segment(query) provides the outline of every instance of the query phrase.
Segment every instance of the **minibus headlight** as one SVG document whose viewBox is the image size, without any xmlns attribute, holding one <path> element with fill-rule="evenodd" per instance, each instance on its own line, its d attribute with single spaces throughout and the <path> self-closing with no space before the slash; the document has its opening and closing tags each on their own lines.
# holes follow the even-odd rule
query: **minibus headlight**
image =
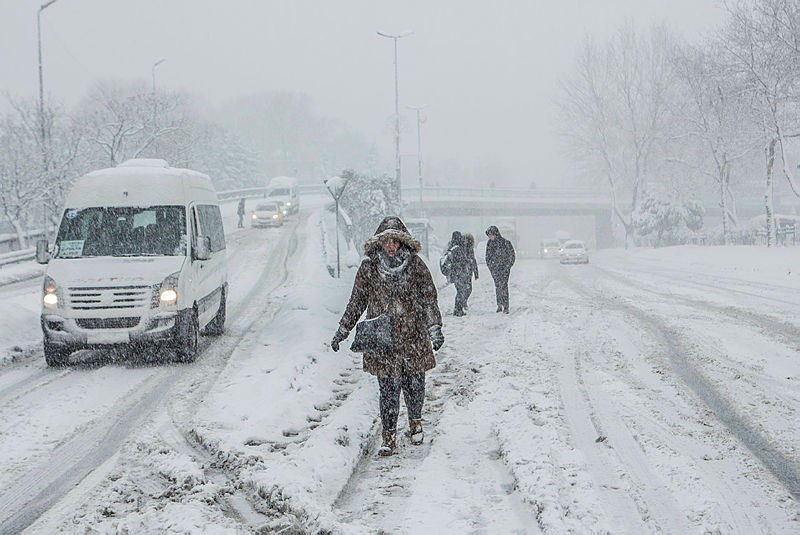
<svg viewBox="0 0 800 535">
<path fill-rule="evenodd" d="M 57 286 L 54 280 L 50 276 L 45 276 L 43 286 L 43 305 L 47 308 L 54 308 L 58 306 Z"/>
<path fill-rule="evenodd" d="M 180 272 L 176 272 L 166 277 L 162 283 L 156 287 L 156 292 L 154 296 L 153 308 L 160 306 L 169 306 L 177 303 L 178 295 L 177 291 Z"/>
<path fill-rule="evenodd" d="M 177 290 L 170 288 L 168 288 L 161 291 L 159 298 L 160 303 L 166 305 L 171 305 L 177 303 Z"/>
</svg>

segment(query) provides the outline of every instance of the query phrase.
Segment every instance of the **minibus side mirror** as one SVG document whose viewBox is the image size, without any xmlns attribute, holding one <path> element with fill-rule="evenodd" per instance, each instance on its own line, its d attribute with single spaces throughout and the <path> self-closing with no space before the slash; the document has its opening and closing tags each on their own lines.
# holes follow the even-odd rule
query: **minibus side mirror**
<svg viewBox="0 0 800 535">
<path fill-rule="evenodd" d="M 50 261 L 49 245 L 47 239 L 37 240 L 36 245 L 36 261 L 40 264 L 46 264 Z"/>
<path fill-rule="evenodd" d="M 199 235 L 197 241 L 197 245 L 193 252 L 193 256 L 195 260 L 207 260 L 211 258 L 211 240 L 209 236 Z"/>
</svg>

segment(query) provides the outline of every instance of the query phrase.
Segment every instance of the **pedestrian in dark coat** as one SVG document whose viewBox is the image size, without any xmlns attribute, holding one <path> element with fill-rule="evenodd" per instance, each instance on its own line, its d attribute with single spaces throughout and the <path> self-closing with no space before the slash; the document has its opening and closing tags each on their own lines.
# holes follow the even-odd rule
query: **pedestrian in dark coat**
<svg viewBox="0 0 800 535">
<path fill-rule="evenodd" d="M 509 313 L 509 304 L 508 281 L 511 268 L 515 262 L 515 251 L 513 246 L 510 241 L 502 237 L 497 227 L 493 225 L 486 230 L 486 234 L 489 239 L 486 248 L 486 263 L 495 283 L 497 306 L 497 312 Z"/>
<path fill-rule="evenodd" d="M 424 438 L 421 417 L 425 393 L 425 372 L 436 366 L 434 350 L 438 350 L 445 341 L 441 329 L 442 321 L 437 301 L 437 293 L 430 271 L 418 254 L 421 247 L 398 217 L 391 216 L 384 219 L 364 247 L 366 257 L 362 262 L 356 274 L 350 299 L 330 346 L 336 352 L 366 309 L 366 319 L 374 318 L 385 312 L 391 315 L 394 351 L 386 354 L 363 353 L 363 370 L 377 377 L 380 396 L 379 404 L 383 430 L 379 455 L 391 455 L 396 445 L 395 438 L 401 391 L 403 392 L 409 420 L 409 432 L 412 444 L 421 444 Z"/>
<path fill-rule="evenodd" d="M 456 292 L 453 316 L 465 316 L 465 310 L 464 309 L 471 291 L 472 267 L 464 236 L 458 231 L 453 231 L 446 255 L 449 255 L 450 270 L 449 279 L 455 285 Z"/>
<path fill-rule="evenodd" d="M 245 198 L 241 198 L 239 202 L 237 207 L 238 223 L 238 228 L 243 228 L 244 226 L 243 222 L 245 213 Z"/>
</svg>

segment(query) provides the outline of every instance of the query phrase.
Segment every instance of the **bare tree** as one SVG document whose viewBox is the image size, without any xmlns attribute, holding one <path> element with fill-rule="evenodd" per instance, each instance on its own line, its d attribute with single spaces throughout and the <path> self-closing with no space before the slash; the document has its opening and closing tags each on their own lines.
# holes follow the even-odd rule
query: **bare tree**
<svg viewBox="0 0 800 535">
<path fill-rule="evenodd" d="M 675 80 L 672 59 L 673 39 L 665 27 L 654 27 L 648 36 L 640 36 L 633 25 L 627 24 L 604 47 L 597 46 L 587 38 L 578 60 L 576 74 L 562 81 L 562 97 L 559 103 L 564 119 L 562 133 L 574 151 L 592 173 L 600 172 L 605 178 L 611 195 L 613 213 L 625 230 L 626 246 L 633 242 L 634 234 L 632 215 L 636 210 L 651 174 L 651 159 L 655 144 L 661 139 L 670 109 L 670 100 Z"/>
<path fill-rule="evenodd" d="M 765 154 L 765 182 L 764 199 L 767 224 L 767 246 L 776 244 L 773 198 L 775 161 L 779 157 L 783 175 L 794 194 L 800 197 L 800 191 L 788 160 L 788 139 L 800 136 L 797 116 L 800 93 L 800 5 L 794 0 L 758 0 L 754 3 L 739 2 L 726 5 L 729 16 L 729 22 L 723 33 L 723 43 L 726 59 L 734 73 L 745 80 L 750 98 L 753 121 L 759 126 Z"/>
<path fill-rule="evenodd" d="M 99 167 L 114 166 L 130 158 L 151 157 L 161 157 L 174 160 L 184 153 L 187 145 L 193 142 L 186 136 L 190 129 L 190 115 L 186 102 L 186 97 L 179 93 L 151 91 L 144 82 L 139 81 L 134 83 L 102 82 L 95 85 L 78 112 L 85 127 L 88 140 L 98 148 L 98 163 Z"/>
<path fill-rule="evenodd" d="M 41 134 L 38 107 L 34 101 L 19 100 L 8 97 L 13 109 L 0 119 L 0 209 L 5 217 L 15 229 L 19 248 L 27 247 L 27 230 L 40 225 L 45 231 L 57 221 L 64 194 L 73 176 L 85 170 L 85 162 L 80 161 L 79 155 L 83 153 L 82 140 L 79 130 L 71 119 L 59 107 L 51 105 L 45 109 L 45 137 L 43 142 Z M 33 217 L 37 214 L 42 216 L 38 221 Z"/>
<path fill-rule="evenodd" d="M 676 71 L 684 89 L 685 106 L 681 125 L 690 144 L 699 143 L 703 150 L 696 161 L 681 157 L 675 158 L 685 166 L 697 169 L 704 175 L 710 177 L 716 182 L 721 213 L 722 234 L 724 245 L 730 242 L 730 225 L 736 226 L 738 222 L 734 196 L 731 189 L 732 172 L 735 164 L 756 150 L 758 134 L 750 126 L 749 116 L 750 108 L 743 80 L 722 63 L 717 42 L 712 42 L 703 47 L 686 47 L 676 56 Z M 683 155 L 689 152 L 685 146 Z"/>
</svg>

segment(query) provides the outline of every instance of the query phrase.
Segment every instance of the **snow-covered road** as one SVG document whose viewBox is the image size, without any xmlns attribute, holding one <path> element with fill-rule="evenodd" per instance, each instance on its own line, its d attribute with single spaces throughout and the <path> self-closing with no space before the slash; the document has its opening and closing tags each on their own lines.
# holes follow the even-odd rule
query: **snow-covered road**
<svg viewBox="0 0 800 535">
<path fill-rule="evenodd" d="M 320 251 L 330 248 L 332 220 L 318 209 L 320 202 L 285 229 L 230 232 L 231 307 L 227 334 L 206 344 L 194 365 L 101 363 L 88 358 L 64 370 L 45 369 L 37 325 L 28 326 L 20 309 L 38 313 L 38 282 L 0 287 L 0 295 L 20 308 L 3 314 L 0 348 L 20 346 L 0 371 L 0 531 L 121 533 L 156 532 L 264 532 L 417 533 L 797 533 L 800 529 L 800 433 L 795 426 L 800 405 L 800 311 L 800 249 L 678 247 L 677 249 L 592 251 L 591 265 L 563 266 L 556 261 L 520 260 L 511 275 L 511 315 L 496 314 L 491 280 L 483 265 L 465 318 L 452 317 L 453 287 L 440 291 L 446 341 L 427 380 L 424 446 L 414 447 L 402 436 L 396 456 L 377 457 L 377 389 L 374 379 L 360 371 L 360 358 L 345 349 L 334 354 L 327 345 L 348 298 L 354 270 L 345 266 L 341 279 L 331 278 Z"/>
</svg>

